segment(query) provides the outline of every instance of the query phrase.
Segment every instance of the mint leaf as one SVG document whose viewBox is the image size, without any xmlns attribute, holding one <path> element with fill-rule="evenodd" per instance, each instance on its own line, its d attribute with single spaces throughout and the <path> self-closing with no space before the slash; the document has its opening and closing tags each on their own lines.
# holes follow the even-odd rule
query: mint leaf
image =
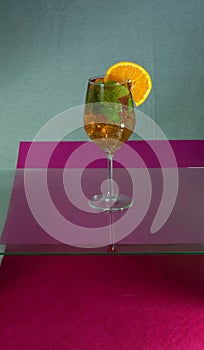
<svg viewBox="0 0 204 350">
<path fill-rule="evenodd" d="M 97 84 L 103 84 L 103 80 L 99 79 L 97 80 Z"/>
<path fill-rule="evenodd" d="M 130 112 L 134 111 L 134 106 L 133 101 L 131 97 L 129 97 L 128 102 L 128 112 Z"/>
<path fill-rule="evenodd" d="M 105 102 L 109 102 L 120 103 L 119 98 L 129 95 L 129 92 L 128 87 L 127 87 L 123 85 L 116 85 L 112 86 L 111 84 L 105 85 L 108 83 L 104 84 L 104 100 Z"/>
<path fill-rule="evenodd" d="M 106 85 L 114 85 L 118 83 L 115 81 L 108 81 L 103 83 Z"/>
<path fill-rule="evenodd" d="M 108 122 L 115 124 L 119 124 L 120 122 L 120 118 L 118 113 L 121 111 L 121 106 L 117 104 L 109 103 L 105 103 L 101 108 L 101 113 L 108 118 Z"/>
</svg>

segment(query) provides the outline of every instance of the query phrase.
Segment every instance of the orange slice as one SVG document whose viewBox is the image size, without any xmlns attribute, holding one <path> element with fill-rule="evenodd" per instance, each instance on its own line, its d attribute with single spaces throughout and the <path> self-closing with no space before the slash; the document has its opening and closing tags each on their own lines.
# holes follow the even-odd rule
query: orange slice
<svg viewBox="0 0 204 350">
<path fill-rule="evenodd" d="M 145 101 L 149 95 L 152 88 L 152 83 L 151 78 L 148 72 L 141 66 L 135 63 L 131 62 L 119 62 L 109 67 L 105 75 L 104 80 L 105 82 L 110 81 L 123 82 L 127 83 L 130 87 L 131 92 L 136 105 L 137 106 L 141 105 Z"/>
</svg>

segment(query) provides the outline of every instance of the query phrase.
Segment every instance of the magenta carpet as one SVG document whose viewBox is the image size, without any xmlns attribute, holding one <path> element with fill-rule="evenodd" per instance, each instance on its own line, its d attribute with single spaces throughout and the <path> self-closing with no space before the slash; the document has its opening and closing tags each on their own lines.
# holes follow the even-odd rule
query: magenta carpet
<svg viewBox="0 0 204 350">
<path fill-rule="evenodd" d="M 151 350 L 157 349 L 188 350 L 199 350 L 204 349 L 204 256 L 111 256 L 15 256 L 5 257 L 0 268 L 0 350 L 18 350 L 22 349 L 37 350 L 76 350 L 104 349 Z"/>
</svg>

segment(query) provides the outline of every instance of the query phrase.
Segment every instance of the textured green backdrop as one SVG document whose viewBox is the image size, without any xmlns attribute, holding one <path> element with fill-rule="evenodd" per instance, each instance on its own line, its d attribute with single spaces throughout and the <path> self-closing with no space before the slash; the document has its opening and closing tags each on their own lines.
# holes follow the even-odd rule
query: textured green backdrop
<svg viewBox="0 0 204 350">
<path fill-rule="evenodd" d="M 1 0 L 0 39 L 0 66 L 1 70 L 0 87 L 0 118 L 1 122 L 0 135 L 0 168 L 15 167 L 19 140 L 32 140 L 40 127 L 52 117 L 70 107 L 82 104 L 84 100 L 87 78 L 92 75 L 103 74 L 108 66 L 120 60 L 131 60 L 145 66 L 152 76 L 153 82 L 153 90 L 150 97 L 140 109 L 156 121 L 161 127 L 169 139 L 188 139 L 203 138 L 204 134 L 204 68 L 204 47 L 203 43 L 204 33 L 204 0 L 194 0 L 101 0 Z"/>
</svg>

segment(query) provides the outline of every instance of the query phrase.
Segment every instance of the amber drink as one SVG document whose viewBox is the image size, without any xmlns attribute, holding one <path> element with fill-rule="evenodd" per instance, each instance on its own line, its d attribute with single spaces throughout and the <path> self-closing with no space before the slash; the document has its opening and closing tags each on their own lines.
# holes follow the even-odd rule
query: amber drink
<svg viewBox="0 0 204 350">
<path fill-rule="evenodd" d="M 84 117 L 84 125 L 87 135 L 107 154 L 112 154 L 121 147 L 122 143 L 126 142 L 130 137 L 134 130 L 135 126 L 135 113 L 130 91 L 128 85 L 110 82 L 104 84 L 103 78 L 94 78 L 90 79 L 86 97 L 86 103 Z"/>
</svg>

